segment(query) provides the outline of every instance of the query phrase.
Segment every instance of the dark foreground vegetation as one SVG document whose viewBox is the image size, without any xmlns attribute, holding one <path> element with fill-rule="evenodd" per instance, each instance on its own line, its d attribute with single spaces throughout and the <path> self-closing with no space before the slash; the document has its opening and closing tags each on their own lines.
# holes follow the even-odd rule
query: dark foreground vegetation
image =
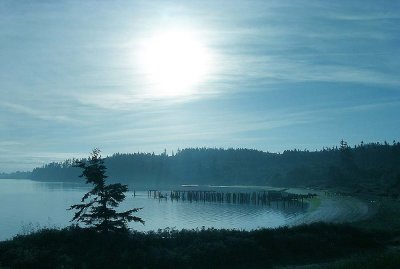
<svg viewBox="0 0 400 269">
<path fill-rule="evenodd" d="M 102 233 L 89 229 L 74 227 L 66 228 L 61 230 L 51 229 L 46 229 L 24 236 L 17 236 L 12 240 L 0 242 L 0 268 L 158 268 L 270 268 L 274 266 L 283 266 L 316 263 L 327 261 L 332 261 L 339 258 L 370 253 L 376 253 L 382 250 L 383 246 L 389 235 L 382 233 L 373 233 L 357 228 L 345 225 L 317 223 L 290 228 L 266 229 L 247 232 L 243 231 L 206 229 L 200 230 L 164 230 L 156 232 L 142 233 L 137 232 L 107 233 Z"/>
</svg>

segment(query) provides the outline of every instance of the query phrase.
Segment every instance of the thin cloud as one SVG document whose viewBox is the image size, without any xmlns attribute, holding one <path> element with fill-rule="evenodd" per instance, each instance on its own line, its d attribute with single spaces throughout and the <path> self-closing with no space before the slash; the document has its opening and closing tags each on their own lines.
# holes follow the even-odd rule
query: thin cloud
<svg viewBox="0 0 400 269">
<path fill-rule="evenodd" d="M 0 102 L 0 106 L 1 106 L 10 110 L 15 113 L 20 113 L 28 116 L 34 118 L 47 121 L 65 122 L 77 124 L 77 123 L 81 124 L 83 122 L 82 121 L 70 118 L 70 117 L 63 115 L 55 115 L 53 114 L 57 112 L 55 111 L 43 111 L 35 109 L 25 106 L 13 103 L 4 102 Z"/>
</svg>

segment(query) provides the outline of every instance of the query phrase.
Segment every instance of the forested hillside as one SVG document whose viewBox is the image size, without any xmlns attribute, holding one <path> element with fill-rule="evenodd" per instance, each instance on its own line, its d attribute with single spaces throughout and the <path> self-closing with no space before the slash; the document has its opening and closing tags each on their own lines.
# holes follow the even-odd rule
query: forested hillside
<svg viewBox="0 0 400 269">
<path fill-rule="evenodd" d="M 391 186 L 399 185 L 400 179 L 400 143 L 395 142 L 391 144 L 383 143 L 360 144 L 353 147 L 348 146 L 343 140 L 339 146 L 311 152 L 306 150 L 288 150 L 281 153 L 270 153 L 256 150 L 242 149 L 189 148 L 181 150 L 169 157 L 166 153 L 160 155 L 145 153 L 122 154 L 118 153 L 105 158 L 105 163 L 108 169 L 107 173 L 111 180 L 135 185 L 139 187 L 165 186 L 184 184 L 245 185 L 302 186 L 313 186 L 317 185 L 322 187 L 337 186 L 345 186 L 355 188 L 376 188 L 384 190 Z M 51 163 L 39 168 L 34 169 L 31 174 L 31 179 L 46 181 L 83 181 L 77 177 L 81 171 L 73 166 L 74 160 L 68 160 L 62 163 Z"/>
</svg>

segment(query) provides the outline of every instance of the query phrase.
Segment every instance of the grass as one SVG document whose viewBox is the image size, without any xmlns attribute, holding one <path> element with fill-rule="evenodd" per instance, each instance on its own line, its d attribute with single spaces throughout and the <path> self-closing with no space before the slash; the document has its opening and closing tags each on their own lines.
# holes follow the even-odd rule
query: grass
<svg viewBox="0 0 400 269">
<path fill-rule="evenodd" d="M 400 201 L 388 198 L 380 198 L 375 200 L 377 204 L 376 212 L 371 218 L 352 224 L 356 227 L 366 228 L 371 230 L 384 231 L 399 235 L 400 235 Z"/>
<path fill-rule="evenodd" d="M 380 234 L 381 238 L 385 237 L 387 239 L 382 241 L 384 247 L 376 251 L 365 252 L 328 262 L 328 261 L 318 264 L 303 265 L 285 266 L 281 266 L 275 267 L 281 269 L 364 269 L 386 269 L 400 269 L 400 201 L 388 198 L 383 198 L 376 196 L 369 196 L 368 201 L 374 200 L 376 204 L 376 212 L 370 218 L 358 222 L 350 223 L 351 226 L 357 229 L 365 230 L 376 235 Z"/>
<path fill-rule="evenodd" d="M 318 197 L 318 196 L 313 198 L 306 202 L 310 203 L 309 204 L 309 206 L 308 211 L 310 212 L 315 210 L 320 206 L 321 202 L 321 198 Z"/>
<path fill-rule="evenodd" d="M 400 252 L 392 250 L 382 253 L 383 252 L 375 253 L 370 253 L 367 255 L 356 255 L 352 257 L 338 260 L 330 263 L 326 263 L 315 265 L 302 266 L 280 267 L 275 269 L 396 269 L 400 268 Z"/>
</svg>

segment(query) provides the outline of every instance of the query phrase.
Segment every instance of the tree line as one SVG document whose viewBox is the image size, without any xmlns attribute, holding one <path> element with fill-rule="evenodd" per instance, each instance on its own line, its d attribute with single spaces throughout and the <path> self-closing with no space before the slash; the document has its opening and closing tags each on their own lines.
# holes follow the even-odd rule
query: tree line
<svg viewBox="0 0 400 269">
<path fill-rule="evenodd" d="M 216 185 L 261 185 L 284 186 L 346 186 L 358 188 L 381 188 L 400 183 L 400 143 L 361 143 L 351 147 L 344 140 L 337 146 L 316 151 L 300 150 L 287 150 L 281 153 L 273 153 L 250 149 L 190 148 L 178 150 L 176 154 L 133 153 L 129 154 L 117 153 L 104 159 L 107 169 L 107 174 L 111 181 L 134 185 L 138 187 L 171 186 L 183 184 Z M 49 181 L 74 181 L 79 182 L 80 169 L 73 166 L 76 160 L 68 160 L 60 163 L 50 163 L 35 169 L 30 173 L 30 178 L 34 180 Z"/>
</svg>

